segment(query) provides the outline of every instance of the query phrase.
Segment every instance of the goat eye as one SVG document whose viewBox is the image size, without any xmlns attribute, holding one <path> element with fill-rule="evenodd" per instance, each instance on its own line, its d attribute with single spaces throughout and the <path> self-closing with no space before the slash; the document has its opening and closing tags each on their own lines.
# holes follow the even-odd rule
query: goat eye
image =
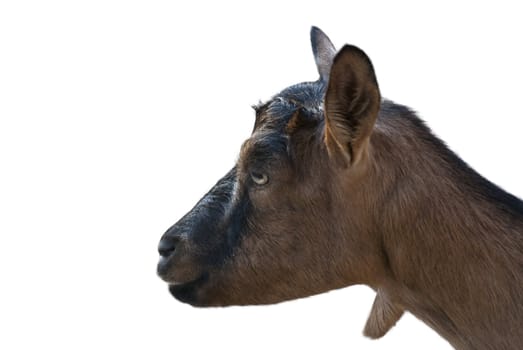
<svg viewBox="0 0 523 350">
<path fill-rule="evenodd" d="M 253 172 L 252 171 L 250 175 L 254 183 L 255 183 L 258 185 L 265 185 L 268 181 L 269 180 L 267 175 L 262 173 Z"/>
</svg>

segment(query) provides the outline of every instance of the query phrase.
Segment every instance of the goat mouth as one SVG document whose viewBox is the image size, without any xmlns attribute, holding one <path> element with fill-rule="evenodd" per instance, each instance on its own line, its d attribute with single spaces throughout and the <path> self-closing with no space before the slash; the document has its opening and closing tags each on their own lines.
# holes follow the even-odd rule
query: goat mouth
<svg viewBox="0 0 523 350">
<path fill-rule="evenodd" d="M 169 290 L 173 297 L 182 302 L 190 304 L 194 306 L 198 306 L 198 290 L 206 283 L 208 279 L 208 275 L 204 273 L 198 278 L 192 281 L 183 283 L 169 283 Z"/>
</svg>

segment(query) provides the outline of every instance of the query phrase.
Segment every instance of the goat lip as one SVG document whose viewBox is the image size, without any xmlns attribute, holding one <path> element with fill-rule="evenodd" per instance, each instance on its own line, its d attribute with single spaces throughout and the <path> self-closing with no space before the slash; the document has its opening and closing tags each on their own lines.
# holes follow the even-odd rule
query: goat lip
<svg viewBox="0 0 523 350">
<path fill-rule="evenodd" d="M 178 287 L 190 284 L 196 281 L 197 279 L 196 280 L 186 281 L 169 281 L 168 283 L 169 287 Z"/>
<path fill-rule="evenodd" d="M 169 288 L 179 288 L 196 285 L 197 284 L 203 282 L 206 278 L 207 280 L 206 274 L 203 274 L 198 277 L 194 279 L 187 281 L 176 281 L 172 280 L 168 282 Z"/>
<path fill-rule="evenodd" d="M 160 257 L 159 261 L 157 265 L 157 275 L 163 280 L 168 283 L 170 283 L 169 272 L 171 267 L 170 260 L 169 258 L 164 257 Z"/>
<path fill-rule="evenodd" d="M 202 276 L 200 275 L 196 278 L 178 279 L 172 275 L 174 274 L 172 273 L 159 274 L 159 277 L 163 280 L 168 284 L 169 288 L 173 287 L 181 287 L 183 286 L 192 284 L 202 279 Z"/>
<path fill-rule="evenodd" d="M 198 278 L 194 280 L 187 282 L 182 283 L 178 282 L 169 282 L 169 291 L 174 297 L 180 301 L 191 304 L 191 305 L 198 305 L 196 297 L 197 291 L 208 279 L 208 275 L 205 273 Z"/>
</svg>

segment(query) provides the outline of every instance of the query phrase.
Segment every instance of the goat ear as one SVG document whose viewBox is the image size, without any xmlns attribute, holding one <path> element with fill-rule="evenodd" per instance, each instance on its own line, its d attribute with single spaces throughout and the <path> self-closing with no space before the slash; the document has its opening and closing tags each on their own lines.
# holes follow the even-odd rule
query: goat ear
<svg viewBox="0 0 523 350">
<path fill-rule="evenodd" d="M 336 53 L 336 49 L 330 40 L 324 32 L 318 28 L 313 26 L 311 29 L 311 42 L 313 53 L 319 74 L 320 74 L 320 81 L 327 82 L 329 75 L 333 59 Z"/>
<path fill-rule="evenodd" d="M 381 100 L 379 89 L 371 61 L 363 51 L 354 46 L 346 45 L 340 51 L 334 59 L 331 70 L 324 103 L 325 115 L 325 141 L 329 155 L 333 156 L 345 166 L 355 163 L 360 159 L 366 147 L 379 111 Z"/>
</svg>

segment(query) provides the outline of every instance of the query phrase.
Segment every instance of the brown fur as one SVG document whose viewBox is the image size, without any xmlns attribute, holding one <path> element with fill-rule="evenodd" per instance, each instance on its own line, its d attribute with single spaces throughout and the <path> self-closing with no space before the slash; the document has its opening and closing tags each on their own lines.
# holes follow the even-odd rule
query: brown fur
<svg viewBox="0 0 523 350">
<path fill-rule="evenodd" d="M 264 304 L 303 297 L 355 284 L 367 284 L 378 292 L 364 331 L 371 338 L 382 337 L 407 310 L 432 327 L 457 349 L 523 349 L 523 206 L 520 201 L 497 188 L 472 170 L 438 140 L 409 109 L 381 99 L 373 68 L 367 56 L 357 48 L 347 45 L 334 57 L 334 47 L 321 31 L 313 28 L 313 45 L 319 63 L 320 83 L 326 83 L 325 100 L 315 102 L 314 98 L 298 99 L 307 94 L 314 95 L 315 85 L 298 85 L 258 108 L 255 129 L 242 147 L 237 165 L 191 212 L 164 235 L 159 275 L 172 285 L 172 292 L 179 299 L 200 306 Z M 266 174 L 270 182 L 259 186 L 251 182 L 254 174 Z M 220 212 L 208 212 L 219 193 Z M 175 238 L 177 244 L 165 243 Z M 288 98 L 297 89 L 301 92 Z M 268 142 L 270 154 L 265 155 Z M 332 67 L 323 66 L 332 61 Z"/>
</svg>

